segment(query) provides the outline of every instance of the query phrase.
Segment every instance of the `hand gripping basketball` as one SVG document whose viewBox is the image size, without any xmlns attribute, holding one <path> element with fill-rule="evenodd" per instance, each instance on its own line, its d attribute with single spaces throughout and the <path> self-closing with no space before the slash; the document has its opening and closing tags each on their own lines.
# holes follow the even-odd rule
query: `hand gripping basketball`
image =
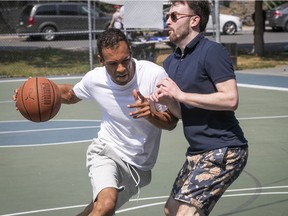
<svg viewBox="0 0 288 216">
<path fill-rule="evenodd" d="M 56 84 L 50 80 L 46 78 L 42 77 L 31 77 L 18 89 L 15 97 L 16 101 L 16 107 L 25 118 L 31 121 L 36 122 L 44 122 L 49 120 L 53 118 L 58 112 L 61 106 L 61 95 L 59 90 Z"/>
</svg>

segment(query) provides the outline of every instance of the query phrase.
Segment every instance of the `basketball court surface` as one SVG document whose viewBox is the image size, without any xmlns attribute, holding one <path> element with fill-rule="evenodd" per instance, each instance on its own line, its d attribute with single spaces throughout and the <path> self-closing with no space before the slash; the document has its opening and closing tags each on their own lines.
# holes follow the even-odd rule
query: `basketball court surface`
<svg viewBox="0 0 288 216">
<path fill-rule="evenodd" d="M 91 188 L 85 165 L 86 150 L 92 138 L 97 136 L 101 118 L 98 106 L 93 103 L 83 101 L 75 105 L 62 105 L 61 109 L 53 120 L 42 123 L 35 123 L 27 121 L 15 109 L 15 103 L 11 100 L 13 91 L 27 79 L 0 80 L 0 216 L 14 216 L 18 215 L 33 216 L 73 216 L 80 212 L 92 199 Z M 236 72 L 239 88 L 240 104 L 236 113 L 249 144 L 249 157 L 247 166 L 241 175 L 225 193 L 212 212 L 210 216 L 261 216 L 266 215 L 281 216 L 288 215 L 288 92 L 288 75 Z M 159 156 L 153 171 L 151 184 L 141 190 L 139 196 L 134 198 L 117 211 L 116 215 L 135 216 L 162 216 L 164 204 L 169 194 L 175 177 L 185 158 L 185 151 L 188 146 L 182 132 L 182 125 L 181 120 L 173 131 L 163 131 Z M 81 77 L 49 77 L 57 83 L 68 83 L 75 84 Z"/>
</svg>

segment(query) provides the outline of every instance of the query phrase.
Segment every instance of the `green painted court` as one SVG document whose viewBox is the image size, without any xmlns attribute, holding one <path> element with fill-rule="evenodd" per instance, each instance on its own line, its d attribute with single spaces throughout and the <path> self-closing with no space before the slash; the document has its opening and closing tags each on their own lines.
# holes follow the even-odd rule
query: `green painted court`
<svg viewBox="0 0 288 216">
<path fill-rule="evenodd" d="M 99 128 L 100 113 L 97 105 L 87 102 L 82 102 L 76 105 L 62 105 L 61 110 L 51 123 L 32 123 L 25 120 L 15 109 L 14 103 L 11 99 L 14 90 L 22 84 L 24 80 L 0 80 L 0 207 L 0 216 L 14 216 L 18 215 L 35 216 L 73 216 L 80 212 L 92 199 L 90 184 L 85 165 L 86 150 L 90 142 L 91 137 L 95 137 Z M 241 73 L 237 73 L 240 97 L 240 104 L 236 113 L 246 137 L 249 141 L 249 156 L 248 163 L 243 173 L 227 191 L 211 213 L 212 216 L 261 216 L 265 215 L 282 216 L 287 215 L 288 207 L 288 76 L 277 76 Z M 163 210 L 164 204 L 169 194 L 175 177 L 184 160 L 185 152 L 188 146 L 182 132 L 182 125 L 181 120 L 174 131 L 163 131 L 159 156 L 153 171 L 153 176 L 151 184 L 141 190 L 139 198 L 135 197 L 128 203 L 118 210 L 116 215 L 135 216 L 156 216 L 164 215 Z M 76 83 L 80 77 L 54 78 L 55 83 Z"/>
</svg>

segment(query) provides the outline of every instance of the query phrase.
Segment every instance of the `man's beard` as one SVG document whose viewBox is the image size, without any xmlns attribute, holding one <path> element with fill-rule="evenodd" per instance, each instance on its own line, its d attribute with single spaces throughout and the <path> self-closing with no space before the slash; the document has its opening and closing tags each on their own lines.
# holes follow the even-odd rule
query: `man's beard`
<svg viewBox="0 0 288 216">
<path fill-rule="evenodd" d="M 171 29 L 170 33 L 169 31 L 169 40 L 173 43 L 177 45 L 179 43 L 185 38 L 189 35 L 189 25 L 183 25 L 182 28 L 177 30 L 177 31 L 176 33 L 174 29 Z"/>
</svg>

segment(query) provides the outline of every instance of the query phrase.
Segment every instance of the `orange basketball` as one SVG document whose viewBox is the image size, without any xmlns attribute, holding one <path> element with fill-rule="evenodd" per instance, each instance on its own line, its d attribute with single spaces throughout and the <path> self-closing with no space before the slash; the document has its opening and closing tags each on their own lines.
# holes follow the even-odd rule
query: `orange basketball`
<svg viewBox="0 0 288 216">
<path fill-rule="evenodd" d="M 61 106 L 61 95 L 59 90 L 56 84 L 50 80 L 46 78 L 42 77 L 36 77 L 34 78 L 30 78 L 18 89 L 16 101 L 16 106 L 22 115 L 27 119 L 34 122 L 44 122 L 49 120 L 53 118 L 58 112 Z"/>
</svg>

